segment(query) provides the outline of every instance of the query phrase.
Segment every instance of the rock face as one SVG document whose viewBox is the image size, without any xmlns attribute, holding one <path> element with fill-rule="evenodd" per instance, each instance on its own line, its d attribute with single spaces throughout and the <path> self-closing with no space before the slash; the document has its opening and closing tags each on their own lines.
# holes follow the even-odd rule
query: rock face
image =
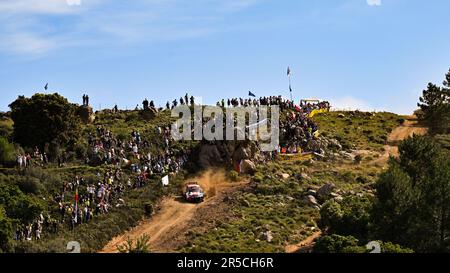
<svg viewBox="0 0 450 273">
<path fill-rule="evenodd" d="M 216 145 L 205 144 L 200 147 L 198 162 L 201 167 L 206 169 L 207 168 L 214 166 L 214 165 L 222 163 L 221 158 L 222 158 L 220 153 Z"/>
<path fill-rule="evenodd" d="M 83 123 L 88 124 L 94 122 L 95 118 L 95 115 L 92 108 L 88 106 L 80 106 L 77 110 L 77 114 L 80 118 Z"/>
<path fill-rule="evenodd" d="M 261 158 L 260 151 L 256 143 L 249 141 L 226 141 L 206 142 L 201 144 L 198 157 L 200 167 L 205 168 L 216 166 L 222 166 L 226 165 L 231 166 L 235 166 L 243 160 L 250 160 L 247 162 L 242 162 L 243 168 L 245 168 L 251 172 L 255 170 L 256 164 Z"/>
</svg>

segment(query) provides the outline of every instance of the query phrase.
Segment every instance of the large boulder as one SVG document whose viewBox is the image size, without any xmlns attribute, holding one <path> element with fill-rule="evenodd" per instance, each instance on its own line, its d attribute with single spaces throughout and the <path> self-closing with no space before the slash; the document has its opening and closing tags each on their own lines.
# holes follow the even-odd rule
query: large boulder
<svg viewBox="0 0 450 273">
<path fill-rule="evenodd" d="M 233 156 L 233 160 L 236 162 L 237 162 L 244 159 L 249 159 L 250 157 L 250 153 L 245 147 L 241 146 L 238 147 L 238 148 L 234 150 Z"/>
<path fill-rule="evenodd" d="M 241 172 L 245 174 L 253 174 L 256 170 L 256 166 L 254 162 L 250 160 L 246 159 L 241 162 Z"/>
<path fill-rule="evenodd" d="M 250 165 L 250 171 L 254 170 L 254 163 L 260 162 L 261 156 L 259 148 L 255 142 L 249 141 L 224 141 L 206 142 L 206 141 L 201 144 L 199 151 L 199 163 L 200 167 L 206 167 L 219 166 L 223 167 L 225 165 L 231 166 L 235 167 L 236 165 L 244 160 L 250 160 L 244 164 Z"/>
<path fill-rule="evenodd" d="M 95 116 L 94 112 L 92 108 L 88 106 L 79 106 L 77 110 L 77 114 L 80 118 L 83 123 L 88 124 L 94 122 L 95 118 Z"/>
<path fill-rule="evenodd" d="M 157 114 L 157 110 L 154 108 L 146 108 L 139 113 L 143 119 L 148 121 L 149 120 L 153 119 L 156 115 Z"/>
<path fill-rule="evenodd" d="M 344 198 L 339 194 L 335 193 L 331 193 L 331 195 L 330 195 L 332 199 L 338 202 L 344 201 L 343 200 Z"/>
<path fill-rule="evenodd" d="M 318 203 L 316 198 L 312 195 L 309 195 L 305 196 L 304 200 L 308 205 L 317 209 L 320 209 L 320 204 Z"/>
<path fill-rule="evenodd" d="M 330 139 L 328 142 L 328 148 L 332 150 L 338 150 L 338 151 L 342 150 L 342 146 L 338 140 L 334 139 Z"/>
<path fill-rule="evenodd" d="M 333 191 L 336 187 L 334 183 L 327 183 L 317 190 L 317 195 L 318 197 L 324 199 L 322 198 L 327 198 Z"/>
<path fill-rule="evenodd" d="M 219 151 L 216 145 L 206 144 L 205 144 L 201 146 L 198 159 L 200 167 L 204 168 L 204 169 L 215 166 L 223 162 Z"/>
<path fill-rule="evenodd" d="M 315 196 L 313 197 L 317 196 L 317 191 L 313 189 L 307 189 L 309 190 L 305 193 L 308 195 Z"/>
</svg>

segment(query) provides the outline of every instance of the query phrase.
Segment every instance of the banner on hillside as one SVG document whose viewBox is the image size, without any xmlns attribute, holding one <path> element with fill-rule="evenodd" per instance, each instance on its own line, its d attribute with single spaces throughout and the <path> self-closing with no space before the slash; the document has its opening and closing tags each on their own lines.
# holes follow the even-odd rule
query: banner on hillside
<svg viewBox="0 0 450 273">
<path fill-rule="evenodd" d="M 167 175 L 163 177 L 161 181 L 163 186 L 168 186 L 169 184 L 169 176 Z"/>
</svg>

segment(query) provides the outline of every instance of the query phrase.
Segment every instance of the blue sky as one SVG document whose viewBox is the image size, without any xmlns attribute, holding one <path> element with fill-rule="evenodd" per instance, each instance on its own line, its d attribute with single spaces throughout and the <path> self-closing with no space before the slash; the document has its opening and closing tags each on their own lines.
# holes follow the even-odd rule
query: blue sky
<svg viewBox="0 0 450 273">
<path fill-rule="evenodd" d="M 43 87 L 48 81 L 50 92 L 57 91 L 73 102 L 81 103 L 82 93 L 89 93 L 94 108 L 112 108 L 116 102 L 120 108 L 133 108 L 145 98 L 153 99 L 160 105 L 186 93 L 201 96 L 206 103 L 213 103 L 223 97 L 246 96 L 249 90 L 259 96 L 277 94 L 289 96 L 286 70 L 289 65 L 292 70 L 292 85 L 296 99 L 314 97 L 329 100 L 339 108 L 359 108 L 365 110 L 384 110 L 405 114 L 413 112 L 422 90 L 430 82 L 441 83 L 450 66 L 450 23 L 448 19 L 450 1 L 446 0 L 309 0 L 77 0 L 0 0 L 0 110 L 8 111 L 8 104 L 21 95 L 31 96 L 34 92 L 44 92 Z"/>
</svg>

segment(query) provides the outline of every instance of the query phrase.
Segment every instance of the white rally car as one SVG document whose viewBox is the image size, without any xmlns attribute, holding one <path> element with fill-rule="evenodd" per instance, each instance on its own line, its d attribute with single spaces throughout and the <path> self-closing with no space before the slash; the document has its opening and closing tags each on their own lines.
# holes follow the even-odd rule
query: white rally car
<svg viewBox="0 0 450 273">
<path fill-rule="evenodd" d="M 195 182 L 190 182 L 186 184 L 186 186 L 184 194 L 185 199 L 189 202 L 192 202 L 199 203 L 204 201 L 205 195 L 204 190 Z"/>
</svg>

